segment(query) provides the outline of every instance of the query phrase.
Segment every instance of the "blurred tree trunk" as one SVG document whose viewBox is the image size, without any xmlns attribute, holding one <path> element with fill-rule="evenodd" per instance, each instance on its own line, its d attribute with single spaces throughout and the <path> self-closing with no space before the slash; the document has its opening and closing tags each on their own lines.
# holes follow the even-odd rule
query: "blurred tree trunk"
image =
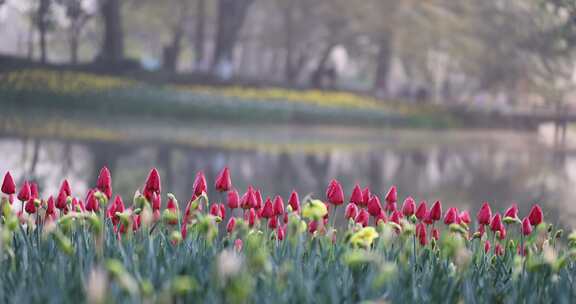
<svg viewBox="0 0 576 304">
<path fill-rule="evenodd" d="M 178 60 L 180 56 L 181 50 L 181 41 L 184 34 L 185 26 L 185 22 L 188 16 L 188 0 L 179 0 L 179 16 L 176 24 L 173 28 L 172 41 L 169 45 L 164 48 L 163 63 L 164 69 L 170 72 L 176 72 L 177 68 Z"/>
<path fill-rule="evenodd" d="M 331 42 L 326 47 L 323 52 L 317 65 L 311 75 L 310 81 L 313 88 L 324 88 L 324 80 L 327 70 L 327 64 L 330 58 L 331 53 L 336 45 L 335 43 Z"/>
<path fill-rule="evenodd" d="M 220 64 L 232 64 L 233 55 L 233 51 L 243 24 L 250 6 L 255 0 L 218 0 L 218 8 L 217 31 L 215 39 L 215 45 L 212 66 L 214 71 Z"/>
<path fill-rule="evenodd" d="M 293 16 L 293 12 L 294 6 L 292 1 L 290 1 L 287 8 L 283 9 L 283 23 L 285 39 L 284 43 L 285 51 L 285 79 L 288 84 L 291 85 L 295 82 L 296 77 L 296 73 L 295 68 L 293 65 L 294 61 L 294 48 L 293 37 L 294 33 Z"/>
<path fill-rule="evenodd" d="M 380 92 L 387 93 L 388 85 L 388 81 L 391 64 L 392 51 L 391 40 L 390 35 L 386 35 L 380 38 L 379 47 L 377 57 L 377 63 L 376 74 L 374 80 L 373 89 L 376 93 Z"/>
<path fill-rule="evenodd" d="M 194 61 L 192 66 L 196 69 L 200 70 L 204 69 L 205 55 L 205 48 L 206 14 L 206 0 L 197 0 L 196 13 L 196 21 L 194 37 Z"/>
<path fill-rule="evenodd" d="M 109 63 L 122 61 L 124 57 L 123 29 L 122 25 L 121 2 L 123 0 L 100 0 L 100 11 L 103 21 L 104 31 L 101 49 L 97 59 L 97 61 L 107 62 Z"/>
<path fill-rule="evenodd" d="M 66 11 L 66 15 L 69 21 L 68 32 L 68 40 L 69 46 L 70 62 L 74 65 L 78 63 L 78 57 L 80 41 L 82 30 L 91 16 L 82 7 L 82 0 L 73 0 L 69 1 L 63 2 L 65 6 Z"/>
<path fill-rule="evenodd" d="M 39 32 L 40 57 L 41 63 L 45 64 L 47 61 L 47 43 L 46 38 L 49 26 L 49 15 L 51 3 L 51 0 L 40 0 L 36 16 L 36 21 Z"/>
</svg>

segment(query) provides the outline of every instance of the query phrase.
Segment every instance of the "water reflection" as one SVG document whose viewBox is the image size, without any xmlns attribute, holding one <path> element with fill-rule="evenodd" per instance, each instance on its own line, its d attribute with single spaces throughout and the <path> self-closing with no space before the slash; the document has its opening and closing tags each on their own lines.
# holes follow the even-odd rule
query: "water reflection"
<svg viewBox="0 0 576 304">
<path fill-rule="evenodd" d="M 302 195 L 311 193 L 322 198 L 325 187 L 332 177 L 341 179 L 348 194 L 355 182 L 370 186 L 381 195 L 392 184 L 398 185 L 402 197 L 409 194 L 418 199 L 441 200 L 448 204 L 476 210 L 483 200 L 489 200 L 501 208 L 516 200 L 525 213 L 532 202 L 542 202 L 546 207 L 547 216 L 569 225 L 576 217 L 576 207 L 571 203 L 576 187 L 576 155 L 559 154 L 540 145 L 536 134 L 489 133 L 485 135 L 445 132 L 407 132 L 385 131 L 361 138 L 353 132 L 343 136 L 340 144 L 316 151 L 294 148 L 272 149 L 268 148 L 237 149 L 224 145 L 183 145 L 177 142 L 161 142 L 156 140 L 126 143 L 114 141 L 53 138 L 0 134 L 0 173 L 10 169 L 20 181 L 24 178 L 38 180 L 45 194 L 55 194 L 61 178 L 69 178 L 76 195 L 83 195 L 90 184 L 94 185 L 98 169 L 106 164 L 112 169 L 115 192 L 131 197 L 134 190 L 141 185 L 150 167 L 156 166 L 160 169 L 165 190 L 176 194 L 182 202 L 189 197 L 195 172 L 203 169 L 210 181 L 225 164 L 231 168 L 235 186 L 244 190 L 249 182 L 266 191 L 265 195 L 281 194 L 286 196 L 295 187 Z M 278 135 L 278 141 L 297 141 L 299 137 L 310 136 L 305 132 L 297 131 L 297 137 L 288 139 Z M 234 135 L 238 141 L 248 140 L 252 135 Z M 349 149 L 362 144 L 364 149 Z M 265 133 L 267 137 L 274 137 L 273 129 L 271 134 Z M 221 141 L 228 142 L 229 138 L 224 137 Z"/>
</svg>

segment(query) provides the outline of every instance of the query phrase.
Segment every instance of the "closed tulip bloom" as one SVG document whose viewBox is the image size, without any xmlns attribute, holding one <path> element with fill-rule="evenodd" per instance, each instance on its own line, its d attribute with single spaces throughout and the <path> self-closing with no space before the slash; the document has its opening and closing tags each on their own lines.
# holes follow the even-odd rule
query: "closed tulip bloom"
<svg viewBox="0 0 576 304">
<path fill-rule="evenodd" d="M 491 244 L 489 240 L 486 240 L 484 244 L 484 250 L 485 254 L 488 254 L 489 253 L 491 248 Z"/>
<path fill-rule="evenodd" d="M 30 197 L 31 199 L 35 199 L 39 198 L 39 194 L 38 185 L 36 183 L 32 182 L 29 183 L 30 187 Z"/>
<path fill-rule="evenodd" d="M 441 203 L 440 201 L 436 201 L 432 206 L 430 210 L 429 216 L 432 221 L 437 221 L 441 219 L 442 215 L 442 208 Z"/>
<path fill-rule="evenodd" d="M 254 191 L 252 187 L 253 186 L 248 186 L 248 188 L 246 192 L 242 197 L 240 200 L 240 206 L 244 209 L 249 209 L 254 207 L 252 206 L 256 206 L 256 199 Z"/>
<path fill-rule="evenodd" d="M 6 172 L 5 176 L 4 177 L 1 189 L 2 193 L 9 195 L 15 194 L 16 190 L 16 185 L 12 176 L 10 172 Z"/>
<path fill-rule="evenodd" d="M 492 218 L 492 214 L 491 209 L 488 203 L 489 202 L 484 202 L 478 212 L 477 216 L 477 220 L 480 225 L 489 225 Z"/>
<path fill-rule="evenodd" d="M 152 210 L 160 210 L 161 208 L 162 203 L 161 201 L 161 197 L 159 194 L 153 193 L 152 196 Z"/>
<path fill-rule="evenodd" d="M 61 210 L 65 208 L 66 208 L 67 200 L 68 197 L 65 191 L 61 189 L 58 195 L 56 202 L 56 208 L 60 209 Z"/>
<path fill-rule="evenodd" d="M 255 199 L 254 204 L 254 205 L 251 206 L 257 210 L 259 210 L 262 208 L 263 204 L 263 200 L 261 192 L 261 190 L 259 189 L 254 192 Z"/>
<path fill-rule="evenodd" d="M 470 215 L 468 211 L 462 211 L 461 213 L 460 211 L 459 217 L 460 221 L 468 225 L 469 224 L 471 223 L 471 219 Z"/>
<path fill-rule="evenodd" d="M 268 219 L 274 216 L 275 214 L 273 204 L 270 198 L 268 197 L 267 197 L 263 207 L 262 210 L 261 216 Z"/>
<path fill-rule="evenodd" d="M 226 226 L 226 229 L 228 233 L 232 233 L 234 230 L 236 224 L 236 220 L 235 217 L 231 217 L 228 222 Z"/>
<path fill-rule="evenodd" d="M 205 176 L 203 171 L 199 171 L 196 175 L 193 184 L 193 190 L 195 195 L 200 196 L 207 191 L 207 184 Z"/>
<path fill-rule="evenodd" d="M 396 186 L 392 186 L 387 193 L 385 197 L 385 201 L 389 204 L 396 203 L 397 201 L 397 190 Z"/>
<path fill-rule="evenodd" d="M 90 190 L 87 197 L 86 202 L 86 206 L 85 206 L 87 211 L 97 212 L 99 209 L 99 203 L 94 194 L 94 190 Z"/>
<path fill-rule="evenodd" d="M 499 256 L 503 256 L 504 254 L 504 250 L 503 246 L 499 243 L 497 243 L 494 250 L 495 255 Z"/>
<path fill-rule="evenodd" d="M 268 219 L 268 228 L 272 230 L 276 229 L 278 226 L 278 220 L 276 216 L 274 216 Z"/>
<path fill-rule="evenodd" d="M 385 212 L 382 209 L 377 217 L 376 215 L 376 224 L 377 226 L 380 222 L 385 223 L 386 223 L 388 219 Z"/>
<path fill-rule="evenodd" d="M 326 195 L 328 202 L 334 205 L 339 205 L 343 204 L 344 200 L 344 195 L 342 187 L 340 183 L 336 180 L 332 180 L 328 186 L 327 190 L 326 191 Z"/>
<path fill-rule="evenodd" d="M 311 221 L 308 225 L 308 231 L 311 235 L 312 234 L 317 231 L 319 223 L 318 221 Z"/>
<path fill-rule="evenodd" d="M 407 217 L 412 216 L 415 212 L 416 207 L 414 199 L 411 197 L 409 197 L 404 200 L 402 208 L 402 214 Z"/>
<path fill-rule="evenodd" d="M 225 192 L 231 189 L 232 185 L 229 169 L 228 167 L 225 167 L 218 175 L 215 181 L 215 189 L 220 192 Z"/>
<path fill-rule="evenodd" d="M 458 218 L 458 214 L 455 208 L 449 208 L 445 215 L 444 219 L 444 223 L 447 225 L 454 224 L 452 223 L 457 223 Z"/>
<path fill-rule="evenodd" d="M 364 209 L 360 209 L 357 216 L 356 217 L 355 222 L 360 224 L 364 227 L 368 226 L 369 220 L 369 213 Z"/>
<path fill-rule="evenodd" d="M 525 236 L 527 236 L 531 234 L 533 229 L 529 219 L 528 217 L 525 217 L 522 222 L 522 234 Z"/>
<path fill-rule="evenodd" d="M 355 219 L 357 215 L 358 211 L 357 205 L 353 203 L 349 203 L 346 207 L 345 212 L 345 218 L 348 219 Z"/>
<path fill-rule="evenodd" d="M 219 206 L 222 219 L 226 219 L 226 208 L 224 204 L 222 203 L 220 203 Z"/>
<path fill-rule="evenodd" d="M 278 238 L 279 241 L 283 241 L 285 238 L 285 227 L 279 226 L 277 230 L 277 234 Z"/>
<path fill-rule="evenodd" d="M 418 239 L 421 246 L 426 246 L 428 242 L 427 236 L 427 232 L 426 227 L 423 223 L 419 223 L 416 227 L 416 235 Z"/>
<path fill-rule="evenodd" d="M 149 173 L 144 186 L 144 191 L 143 195 L 147 198 L 148 201 L 152 201 L 152 198 L 154 194 L 158 196 L 161 194 L 161 181 L 159 173 L 157 169 L 153 168 Z"/>
<path fill-rule="evenodd" d="M 96 188 L 101 192 L 105 194 L 108 199 L 110 199 L 112 195 L 112 186 L 111 175 L 109 170 L 106 166 L 101 169 L 98 177 L 97 182 Z"/>
<path fill-rule="evenodd" d="M 349 202 L 352 203 L 360 205 L 363 201 L 363 195 L 362 190 L 358 184 L 356 184 L 353 189 Z"/>
<path fill-rule="evenodd" d="M 497 234 L 500 240 L 504 240 L 506 238 L 507 232 L 507 231 L 504 225 L 503 224 L 501 228 L 498 232 L 498 234 Z"/>
<path fill-rule="evenodd" d="M 20 201 L 25 202 L 29 200 L 31 196 L 31 192 L 29 183 L 27 182 L 29 181 L 24 181 L 23 185 L 21 186 L 20 190 L 17 195 L 17 197 Z"/>
<path fill-rule="evenodd" d="M 362 202 L 359 205 L 359 206 L 366 207 L 372 195 L 369 187 L 365 187 L 367 188 L 364 188 L 363 193 L 362 191 L 363 198 Z"/>
<path fill-rule="evenodd" d="M 439 230 L 436 228 L 432 228 L 431 232 L 432 236 L 432 238 L 433 238 L 437 241 L 438 241 L 440 237 Z"/>
<path fill-rule="evenodd" d="M 382 207 L 379 198 L 376 196 L 372 196 L 372 197 L 368 203 L 367 209 L 369 214 L 375 217 L 379 215 L 382 210 Z"/>
<path fill-rule="evenodd" d="M 428 210 L 423 220 L 421 221 L 424 223 L 428 225 L 430 225 L 434 223 L 434 221 L 431 217 L 430 214 L 431 214 L 430 210 Z"/>
<path fill-rule="evenodd" d="M 497 213 L 493 218 L 490 224 L 490 229 L 494 232 L 502 230 L 503 226 L 503 225 L 500 214 Z"/>
<path fill-rule="evenodd" d="M 62 183 L 60 189 L 60 191 L 63 191 L 67 196 L 71 196 L 72 194 L 71 187 L 68 181 L 68 180 L 64 179 Z"/>
<path fill-rule="evenodd" d="M 243 247 L 243 243 L 242 239 L 236 239 L 234 242 L 234 248 L 237 252 L 241 252 Z"/>
<path fill-rule="evenodd" d="M 426 201 L 421 201 L 416 210 L 415 214 L 418 220 L 423 221 L 428 213 Z"/>
<path fill-rule="evenodd" d="M 397 224 L 401 224 L 400 220 L 402 219 L 402 213 L 401 213 L 397 210 L 393 212 L 392 213 L 389 219 L 390 221 L 395 223 Z"/>
<path fill-rule="evenodd" d="M 28 214 L 32 214 L 36 213 L 37 209 L 35 202 L 35 198 L 30 198 L 25 204 L 25 210 Z"/>
<path fill-rule="evenodd" d="M 540 224 L 543 220 L 543 213 L 541 207 L 537 204 L 531 208 L 528 217 L 531 224 L 531 225 L 535 226 Z"/>
<path fill-rule="evenodd" d="M 284 212 L 284 203 L 282 198 L 278 195 L 276 195 L 274 199 L 273 204 L 274 214 L 277 216 L 282 215 Z"/>
<path fill-rule="evenodd" d="M 229 208 L 231 209 L 235 209 L 239 207 L 239 195 L 237 191 L 236 190 L 232 190 L 227 193 L 227 203 Z"/>
<path fill-rule="evenodd" d="M 57 217 L 54 198 L 51 196 L 50 196 L 47 201 L 47 206 L 45 216 L 45 220 L 56 220 L 57 218 Z"/>
<path fill-rule="evenodd" d="M 256 211 L 252 208 L 251 208 L 248 213 L 248 219 L 249 227 L 253 227 L 255 223 L 256 219 Z"/>
<path fill-rule="evenodd" d="M 300 210 L 300 203 L 299 199 L 298 194 L 295 190 L 293 190 L 290 195 L 288 203 L 291 207 L 294 212 L 299 212 Z"/>
<path fill-rule="evenodd" d="M 518 208 L 516 203 L 513 203 L 506 211 L 503 217 L 518 218 Z"/>
<path fill-rule="evenodd" d="M 221 212 L 218 204 L 214 203 L 215 204 L 211 204 L 210 207 L 209 211 L 210 215 L 221 218 Z"/>
</svg>

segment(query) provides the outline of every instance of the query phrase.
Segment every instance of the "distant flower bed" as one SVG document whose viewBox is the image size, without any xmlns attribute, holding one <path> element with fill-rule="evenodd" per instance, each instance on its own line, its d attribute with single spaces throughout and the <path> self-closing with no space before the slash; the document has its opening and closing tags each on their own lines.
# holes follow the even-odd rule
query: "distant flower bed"
<svg viewBox="0 0 576 304">
<path fill-rule="evenodd" d="M 24 180 L 18 187 L 10 173 L 5 174 L 1 189 L 0 299 L 4 301 L 37 302 L 50 299 L 56 302 L 141 302 L 298 303 L 379 301 L 404 302 L 480 303 L 555 302 L 571 303 L 576 296 L 573 283 L 576 278 L 576 232 L 565 236 L 562 230 L 544 222 L 544 211 L 536 203 L 523 218 L 515 203 L 502 213 L 495 211 L 485 201 L 473 217 L 470 212 L 452 207 L 445 210 L 441 202 L 417 202 L 409 196 L 400 204 L 397 188 L 392 186 L 384 197 L 356 184 L 349 196 L 344 194 L 342 185 L 336 179 L 330 182 L 323 198 L 302 197 L 294 190 L 286 197 L 265 194 L 264 190 L 251 185 L 242 194 L 234 187 L 229 169 L 223 169 L 212 184 L 217 198 L 208 199 L 209 183 L 202 172 L 197 173 L 191 191 L 191 198 L 181 207 L 174 195 L 164 191 L 158 170 L 154 169 L 129 203 L 113 192 L 111 173 L 103 167 L 94 186 L 82 198 L 73 192 L 67 179 L 54 195 L 40 196 L 37 183 Z"/>
<path fill-rule="evenodd" d="M 28 69 L 24 70 L 15 71 L 5 74 L 0 74 L 0 87 L 5 87 L 16 90 L 28 90 L 49 91 L 64 94 L 77 94 L 91 92 L 97 92 L 128 87 L 137 83 L 134 81 L 118 77 L 105 76 L 88 73 L 69 71 L 58 71 L 39 69 Z"/>
</svg>

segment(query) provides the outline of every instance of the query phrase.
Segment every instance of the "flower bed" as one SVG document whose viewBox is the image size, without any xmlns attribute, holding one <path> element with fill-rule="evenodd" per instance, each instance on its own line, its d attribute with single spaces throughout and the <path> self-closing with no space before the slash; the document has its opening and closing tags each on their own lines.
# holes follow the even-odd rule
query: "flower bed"
<svg viewBox="0 0 576 304">
<path fill-rule="evenodd" d="M 9 172 L 4 176 L 1 195 L 0 300 L 23 302 L 202 302 L 242 303 L 273 302 L 356 302 L 366 300 L 400 302 L 486 303 L 501 302 L 570 302 L 576 295 L 573 285 L 576 273 L 576 232 L 567 236 L 544 221 L 543 210 L 535 204 L 523 219 L 515 204 L 503 213 L 492 211 L 488 203 L 484 203 L 473 220 L 470 212 L 449 208 L 445 211 L 440 201 L 431 205 L 406 197 L 400 207 L 395 186 L 383 197 L 357 185 L 349 196 L 345 195 L 339 182 L 333 179 L 321 200 L 310 197 L 301 198 L 295 190 L 284 200 L 282 196 L 265 197 L 260 189 L 251 186 L 241 195 L 233 186 L 229 169 L 223 169 L 213 184 L 223 200 L 220 204 L 206 196 L 209 185 L 202 171 L 196 175 L 190 200 L 181 207 L 174 195 L 163 191 L 159 173 L 155 168 L 129 204 L 113 193 L 110 170 L 103 168 L 94 187 L 83 199 L 74 194 L 67 180 L 63 180 L 58 194 L 41 198 L 36 183 L 24 181 L 18 188 Z"/>
</svg>

